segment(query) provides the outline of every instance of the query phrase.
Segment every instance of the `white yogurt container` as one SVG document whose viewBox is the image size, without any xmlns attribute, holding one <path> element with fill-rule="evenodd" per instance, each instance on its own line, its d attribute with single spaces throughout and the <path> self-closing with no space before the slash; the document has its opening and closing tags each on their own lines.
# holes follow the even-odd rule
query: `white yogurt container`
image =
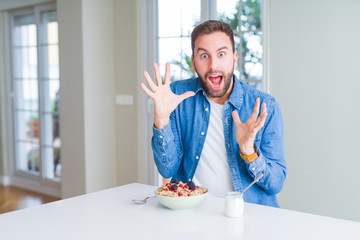
<svg viewBox="0 0 360 240">
<path fill-rule="evenodd" d="M 243 215 L 244 211 L 244 201 L 242 195 L 239 193 L 241 192 L 228 192 L 225 201 L 225 215 L 229 217 L 234 217 L 232 218 L 240 217 Z"/>
</svg>

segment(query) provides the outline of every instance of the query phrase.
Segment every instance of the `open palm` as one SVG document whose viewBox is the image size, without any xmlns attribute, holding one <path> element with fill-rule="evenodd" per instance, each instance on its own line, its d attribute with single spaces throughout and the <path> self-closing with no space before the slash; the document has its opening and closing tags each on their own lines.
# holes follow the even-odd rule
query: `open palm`
<svg viewBox="0 0 360 240">
<path fill-rule="evenodd" d="M 167 62 L 164 80 L 163 84 L 158 66 L 155 62 L 154 65 L 155 75 L 157 86 L 153 81 L 147 71 L 144 71 L 144 75 L 148 84 L 149 88 L 146 87 L 144 83 L 140 83 L 143 90 L 154 102 L 154 124 L 156 128 L 161 129 L 169 122 L 170 115 L 183 100 L 189 97 L 194 96 L 194 92 L 190 91 L 184 93 L 180 95 L 177 95 L 172 92 L 170 86 L 170 66 Z"/>
<path fill-rule="evenodd" d="M 263 127 L 266 119 L 267 111 L 265 102 L 262 105 L 262 111 L 259 117 L 257 118 L 259 112 L 260 104 L 260 100 L 261 99 L 257 98 L 253 112 L 247 122 L 243 123 L 241 122 L 237 111 L 232 111 L 232 116 L 234 120 L 236 128 L 236 139 L 243 154 L 248 155 L 254 153 L 254 143 L 257 132 Z"/>
</svg>

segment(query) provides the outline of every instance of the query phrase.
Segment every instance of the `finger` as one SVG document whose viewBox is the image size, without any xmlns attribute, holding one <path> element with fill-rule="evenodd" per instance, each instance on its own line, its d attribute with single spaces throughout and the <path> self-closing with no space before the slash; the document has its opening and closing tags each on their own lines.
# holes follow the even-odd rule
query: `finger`
<svg viewBox="0 0 360 240">
<path fill-rule="evenodd" d="M 170 84 L 170 64 L 168 63 L 166 63 L 166 66 L 164 80 L 164 84 Z"/>
<path fill-rule="evenodd" d="M 191 97 L 195 95 L 195 92 L 191 91 L 188 91 L 178 96 L 182 97 L 181 98 L 181 101 L 187 98 Z"/>
<path fill-rule="evenodd" d="M 233 119 L 235 123 L 235 125 L 243 124 L 242 123 L 240 119 L 237 111 L 233 111 L 232 114 Z"/>
<path fill-rule="evenodd" d="M 159 68 L 157 64 L 158 63 L 153 63 L 153 65 L 155 72 L 155 76 L 157 84 L 157 86 L 161 86 L 162 84 L 161 76 Z"/>
<path fill-rule="evenodd" d="M 266 103 L 263 103 L 262 105 L 262 109 L 261 113 L 259 117 L 256 121 L 256 125 L 258 125 L 260 123 L 261 119 L 261 118 L 265 117 L 266 119 L 267 112 Z"/>
<path fill-rule="evenodd" d="M 253 120 L 254 121 L 255 121 L 258 115 L 260 106 L 260 98 L 257 98 L 256 101 L 253 112 L 250 117 L 249 119 Z"/>
<path fill-rule="evenodd" d="M 154 93 L 147 88 L 144 83 L 140 83 L 140 85 L 143 90 L 149 97 L 153 99 L 154 97 Z"/>
<path fill-rule="evenodd" d="M 257 132 L 264 126 L 266 119 L 267 116 L 266 105 L 264 107 L 264 103 L 263 106 L 265 109 L 265 111 L 263 110 L 260 117 L 259 116 L 259 121 L 256 127 L 255 126 L 255 131 Z"/>
<path fill-rule="evenodd" d="M 145 72 L 143 73 L 148 84 L 148 85 L 153 92 L 155 92 L 155 91 L 157 87 L 154 83 L 149 74 L 147 71 L 143 71 Z"/>
</svg>

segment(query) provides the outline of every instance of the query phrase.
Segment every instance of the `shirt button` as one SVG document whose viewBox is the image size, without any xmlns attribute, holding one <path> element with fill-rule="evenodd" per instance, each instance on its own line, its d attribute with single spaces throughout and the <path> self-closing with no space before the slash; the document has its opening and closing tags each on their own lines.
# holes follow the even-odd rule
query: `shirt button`
<svg viewBox="0 0 360 240">
<path fill-rule="evenodd" d="M 252 170 L 255 171 L 255 167 L 253 167 Z"/>
<path fill-rule="evenodd" d="M 196 155 L 196 159 L 199 159 L 198 155 L 197 157 Z"/>
<path fill-rule="evenodd" d="M 164 137 L 160 135 L 161 140 L 162 138 Z"/>
<path fill-rule="evenodd" d="M 164 154 L 163 152 L 163 156 L 166 156 L 165 152 Z"/>
<path fill-rule="evenodd" d="M 208 108 L 205 108 L 205 111 L 208 111 Z"/>
<path fill-rule="evenodd" d="M 201 135 L 204 135 L 204 132 L 201 132 Z"/>
</svg>

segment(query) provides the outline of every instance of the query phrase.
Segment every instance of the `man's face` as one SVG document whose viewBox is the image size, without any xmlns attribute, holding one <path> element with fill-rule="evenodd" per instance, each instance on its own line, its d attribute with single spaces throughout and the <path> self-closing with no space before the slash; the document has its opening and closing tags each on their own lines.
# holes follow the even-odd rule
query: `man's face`
<svg viewBox="0 0 360 240">
<path fill-rule="evenodd" d="M 233 85 L 233 70 L 237 63 L 237 52 L 232 50 L 232 44 L 230 38 L 224 33 L 219 31 L 209 34 L 199 36 L 195 41 L 194 53 L 192 57 L 192 61 L 193 67 L 197 73 L 201 81 L 202 86 L 210 99 L 219 104 L 224 104 L 229 97 L 231 93 Z"/>
</svg>

